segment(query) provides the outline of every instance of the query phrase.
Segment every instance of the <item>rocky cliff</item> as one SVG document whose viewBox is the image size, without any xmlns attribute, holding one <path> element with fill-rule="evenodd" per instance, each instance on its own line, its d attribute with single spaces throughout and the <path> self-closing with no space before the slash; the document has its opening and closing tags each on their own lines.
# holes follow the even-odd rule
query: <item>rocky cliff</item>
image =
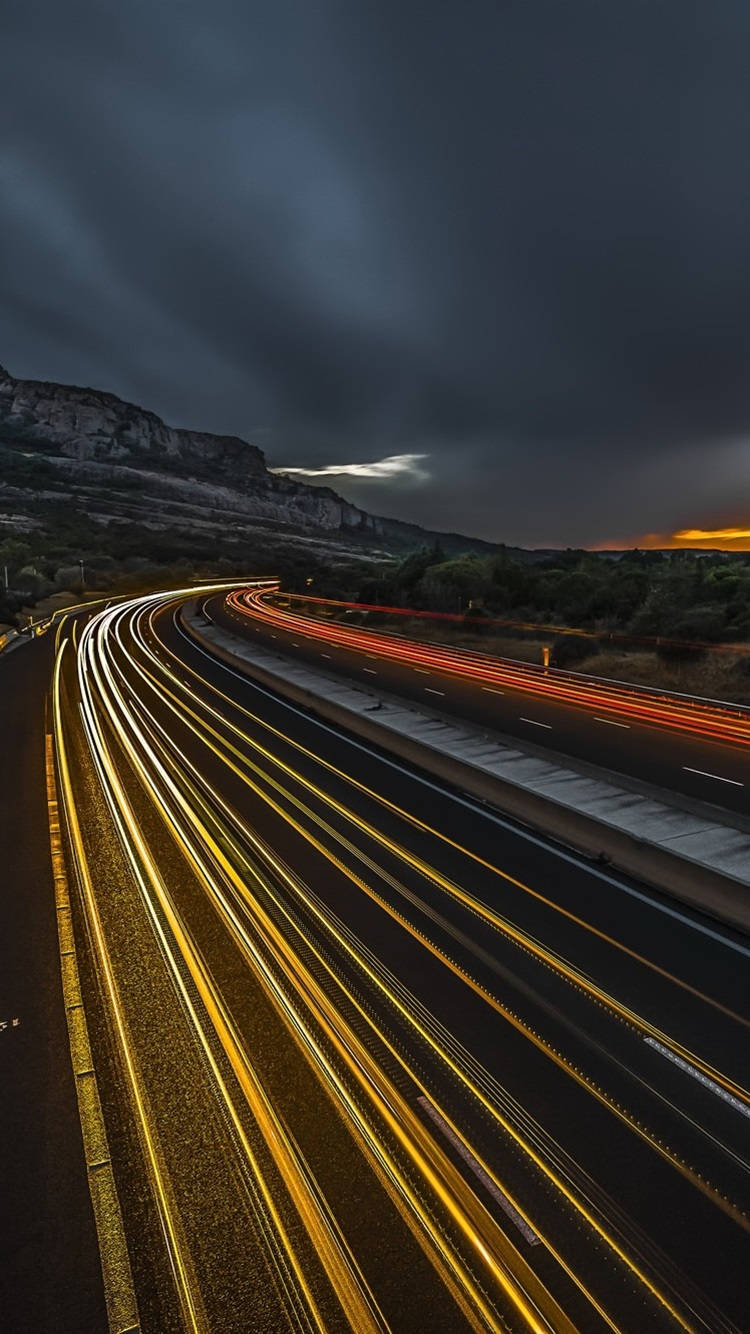
<svg viewBox="0 0 750 1334">
<path fill-rule="evenodd" d="M 436 535 L 413 525 L 374 516 L 347 502 L 329 488 L 312 486 L 268 471 L 261 449 L 237 437 L 172 428 L 153 413 L 103 391 L 48 382 L 16 379 L 0 366 L 0 448 L 3 464 L 0 480 L 0 532 L 43 524 L 45 507 L 69 500 L 99 524 L 137 522 L 151 529 L 189 529 L 242 539 L 243 533 L 285 530 L 342 536 L 381 547 L 408 549 L 432 541 Z M 484 543 L 448 538 L 448 548 L 456 545 L 486 547 Z"/>
<path fill-rule="evenodd" d="M 128 463 L 146 460 L 180 460 L 187 466 L 193 461 L 214 466 L 219 473 L 247 477 L 264 476 L 266 472 L 264 456 L 258 448 L 238 438 L 171 428 L 153 413 L 123 401 L 111 393 L 41 381 L 16 380 L 0 365 L 0 426 L 4 436 L 58 449 L 63 456 L 80 461 L 99 460 Z"/>
</svg>

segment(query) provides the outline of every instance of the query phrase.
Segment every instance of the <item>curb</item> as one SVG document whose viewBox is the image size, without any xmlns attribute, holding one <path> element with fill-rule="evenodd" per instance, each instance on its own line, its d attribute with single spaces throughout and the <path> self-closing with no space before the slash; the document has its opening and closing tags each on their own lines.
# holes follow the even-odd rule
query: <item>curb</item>
<svg viewBox="0 0 750 1334">
<path fill-rule="evenodd" d="M 48 814 L 62 980 L 62 986 L 88 1182 L 97 1233 L 110 1334 L 138 1334 L 140 1323 L 123 1222 L 89 1038 L 87 1021 L 81 992 L 68 883 L 65 867 L 52 735 L 48 732 L 45 739 Z"/>
</svg>

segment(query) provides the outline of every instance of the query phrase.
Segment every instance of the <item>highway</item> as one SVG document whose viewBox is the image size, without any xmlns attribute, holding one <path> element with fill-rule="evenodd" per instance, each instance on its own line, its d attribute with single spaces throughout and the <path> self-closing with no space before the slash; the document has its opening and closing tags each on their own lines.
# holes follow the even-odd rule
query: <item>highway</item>
<svg viewBox="0 0 750 1334">
<path fill-rule="evenodd" d="M 433 709 L 499 732 L 527 747 L 537 746 L 684 796 L 750 817 L 749 713 L 671 700 L 553 671 L 433 644 L 302 614 L 261 590 L 249 593 L 239 590 L 227 600 L 222 596 L 208 600 L 209 617 L 237 633 L 249 633 L 320 670 L 342 674 L 374 690 L 379 688 Z"/>
<path fill-rule="evenodd" d="M 178 615 L 185 593 L 141 598 L 95 615 L 73 639 L 71 620 L 58 625 L 49 725 L 66 840 L 82 988 L 143 1330 L 538 1331 L 740 1331 L 750 1319 L 745 1270 L 750 1252 L 750 1094 L 747 1088 L 749 942 L 661 900 L 645 888 L 599 871 L 324 723 L 213 658 L 189 638 Z"/>
</svg>

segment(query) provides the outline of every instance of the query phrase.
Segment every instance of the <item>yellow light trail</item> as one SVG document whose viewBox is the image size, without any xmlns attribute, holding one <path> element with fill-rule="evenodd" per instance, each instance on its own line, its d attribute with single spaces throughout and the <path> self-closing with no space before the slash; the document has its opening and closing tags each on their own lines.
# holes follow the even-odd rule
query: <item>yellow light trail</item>
<svg viewBox="0 0 750 1334">
<path fill-rule="evenodd" d="M 304 1223 L 330 1275 L 335 1278 L 335 1290 L 355 1328 L 376 1333 L 384 1328 L 383 1321 L 375 1321 L 360 1292 L 354 1294 L 347 1267 L 341 1266 L 331 1242 L 331 1229 L 315 1203 L 299 1159 L 279 1118 L 273 1110 L 207 970 L 180 919 L 170 895 L 147 846 L 100 733 L 97 738 L 98 752 L 114 797 L 121 838 L 148 903 L 148 890 L 141 871 L 142 865 L 193 982 L 263 1137 L 271 1150 L 281 1174 Z M 269 1215 L 281 1239 L 315 1327 L 323 1334 L 326 1327 L 269 1187 L 263 1175 L 195 1007 L 176 964 L 166 933 L 154 913 L 153 920 L 166 957 L 171 960 L 173 976 L 200 1040 L 219 1091 L 228 1110 L 253 1175 L 259 1186 Z"/>
<path fill-rule="evenodd" d="M 373 898 L 375 892 L 357 877 L 318 840 L 303 829 L 304 828 L 255 784 L 225 753 L 227 749 L 240 763 L 254 771 L 286 800 L 293 802 L 306 817 L 314 819 L 329 836 L 334 836 L 357 856 L 363 858 L 354 845 L 343 839 L 314 813 L 242 753 L 188 706 L 179 702 L 179 697 L 161 684 L 153 673 L 144 670 L 124 647 L 119 635 L 119 614 L 115 620 L 112 613 L 100 619 L 95 634 L 85 634 L 80 658 L 80 684 L 82 692 L 89 689 L 87 675 L 90 670 L 102 706 L 94 703 L 93 694 L 89 691 L 92 715 L 102 709 L 109 722 L 115 726 L 119 741 L 140 781 L 147 790 L 171 834 L 181 847 L 239 946 L 251 961 L 256 972 L 264 974 L 269 994 L 272 995 L 283 1017 L 312 1061 L 325 1070 L 329 1088 L 336 1088 L 336 1095 L 346 1108 L 352 1121 L 358 1126 L 369 1151 L 394 1181 L 397 1180 L 403 1198 L 408 1201 L 416 1217 L 419 1214 L 419 1202 L 414 1200 L 413 1192 L 383 1143 L 367 1120 L 363 1120 L 360 1109 L 351 1101 L 351 1095 L 339 1080 L 308 1026 L 304 1023 L 297 1006 L 302 1003 L 318 1025 L 320 1025 L 348 1069 L 350 1077 L 360 1083 L 360 1096 L 365 1094 L 398 1141 L 400 1133 L 407 1136 L 401 1147 L 419 1165 L 419 1171 L 467 1238 L 473 1238 L 472 1245 L 485 1263 L 492 1259 L 492 1250 L 481 1239 L 481 1230 L 488 1224 L 477 1224 L 475 1214 L 477 1206 L 476 1196 L 467 1187 L 459 1173 L 458 1182 L 445 1181 L 442 1165 L 436 1166 L 430 1155 L 434 1153 L 435 1141 L 416 1117 L 416 1130 L 409 1124 L 409 1134 L 404 1131 L 405 1120 L 399 1106 L 396 1126 L 392 1127 L 382 1105 L 384 1095 L 386 1099 L 386 1112 L 393 1105 L 392 1094 L 397 1104 L 400 1094 L 388 1087 L 385 1076 L 353 1033 L 316 979 L 308 971 L 299 956 L 292 951 L 286 936 L 279 932 L 274 922 L 262 911 L 255 898 L 249 894 L 245 881 L 251 865 L 245 861 L 240 846 L 235 842 L 232 855 L 245 869 L 245 879 L 225 853 L 223 843 L 220 846 L 207 823 L 211 809 L 206 804 L 195 800 L 187 801 L 168 771 L 170 767 L 175 778 L 184 781 L 192 766 L 185 755 L 178 752 L 178 764 L 162 746 L 158 754 L 153 750 L 153 727 L 160 727 L 135 693 L 118 664 L 108 660 L 107 636 L 117 641 L 124 654 L 141 677 L 148 682 L 162 702 L 181 718 L 183 723 L 226 764 L 333 863 L 356 884 Z M 375 827 L 360 819 L 342 803 L 334 802 L 325 791 L 302 777 L 293 767 L 283 763 L 269 750 L 252 740 L 240 729 L 219 714 L 201 699 L 200 705 L 276 768 L 279 768 L 289 779 L 298 783 L 379 844 L 415 869 L 444 892 L 454 896 L 466 893 L 446 879 L 443 884 L 436 869 L 408 852 L 395 841 L 388 839 Z M 433 1030 L 420 1021 L 415 1012 L 417 1002 L 410 998 L 408 1003 L 402 1003 L 385 977 L 385 969 L 370 968 L 363 956 L 341 932 L 337 934 L 340 947 L 344 948 L 363 971 L 368 972 L 372 981 L 444 1060 L 452 1061 L 446 1050 L 439 1051 L 439 1043 Z M 225 889 L 222 889 L 222 880 L 240 897 L 248 911 L 253 915 L 268 949 L 272 951 L 276 965 L 286 979 L 296 1001 L 291 1002 L 253 948 L 246 932 L 225 899 Z M 602 1229 L 594 1217 L 586 1219 L 618 1256 L 685 1330 L 692 1328 L 649 1279 Z M 274 861 L 275 875 L 285 876 L 296 896 L 303 899 L 322 921 L 322 914 L 305 886 L 293 878 L 280 861 Z M 209 975 L 202 978 L 209 997 L 213 996 L 213 1009 L 207 1004 L 215 1030 L 222 1028 L 222 1004 Z M 523 1309 L 526 1322 L 542 1319 L 543 1325 L 528 1323 L 529 1329 L 559 1328 L 558 1325 L 549 1325 L 547 1317 L 537 1313 L 535 1302 L 528 1304 L 528 1296 L 521 1290 L 520 1299 L 526 1306 Z M 149 657 L 156 665 L 160 674 L 173 684 L 183 696 L 195 699 L 185 684 L 162 664 L 149 649 Z M 239 826 L 244 840 L 252 842 L 254 836 L 233 810 L 214 793 L 214 799 L 219 802 L 227 815 Z M 456 1257 L 443 1255 L 444 1262 L 457 1274 L 468 1292 L 472 1276 L 462 1272 Z M 507 1294 L 518 1301 L 516 1281 L 507 1273 L 495 1277 Z M 394 1055 L 407 1070 L 409 1067 L 369 1017 L 359 1008 L 362 1015 Z M 411 823 L 428 831 L 430 827 L 409 817 L 392 804 L 372 794 L 362 784 L 353 784 L 365 793 L 374 796 L 397 813 L 403 814 Z M 451 1122 L 444 1109 L 437 1109 L 470 1151 L 477 1156 L 460 1129 Z M 131 629 L 137 641 L 140 636 L 135 623 L 135 604 L 123 610 L 123 615 L 130 615 L 133 621 Z M 239 1039 L 232 1034 L 228 1016 L 223 1016 L 226 1032 L 239 1048 Z M 205 850 L 208 849 L 211 860 L 219 868 L 220 876 L 217 878 L 206 861 Z M 568 967 L 554 954 L 549 954 L 549 966 Z M 535 947 L 538 950 L 544 949 L 531 938 L 524 938 L 523 948 Z M 585 1210 L 581 1210 L 580 1201 L 569 1194 L 569 1202 L 586 1218 Z M 619 1011 L 631 1023 L 640 1019 L 623 1007 Z M 151 744 L 142 728 L 147 715 L 150 719 Z M 528 1147 L 511 1126 L 510 1132 L 528 1153 Z M 549 1167 L 540 1158 L 536 1165 L 549 1176 Z M 264 849 L 265 861 L 273 856 L 257 839 L 255 846 Z M 385 909 L 404 925 L 404 920 L 389 906 Z M 472 896 L 466 896 L 465 905 L 476 911 Z M 329 971 L 330 980 L 341 988 L 341 980 Z M 165 803 L 162 787 L 165 784 L 170 795 L 169 803 Z M 133 847 L 137 826 L 128 830 Z M 513 925 L 499 919 L 502 924 L 495 929 L 509 929 Z M 337 933 L 330 919 L 324 923 L 330 932 Z M 464 1210 L 462 1222 L 455 1217 L 455 1209 Z M 97 737 L 96 746 L 101 763 L 101 740 Z M 499 875 L 505 874 L 489 864 L 482 864 Z M 587 978 L 567 977 L 577 985 Z M 429 1093 L 418 1077 L 411 1072 L 419 1086 Z M 427 947 L 435 953 L 438 947 L 427 941 Z M 289 744 L 297 745 L 278 732 L 277 735 Z M 153 599 L 149 605 L 152 610 L 160 604 Z M 138 857 L 142 861 L 145 853 L 138 847 Z M 322 956 L 317 956 L 320 964 L 327 967 Z M 322 763 L 312 752 L 303 752 Z M 461 1075 L 460 1067 L 454 1061 L 454 1068 Z M 527 890 L 536 897 L 543 897 L 535 891 Z M 427 1135 L 427 1148 L 423 1145 L 423 1136 Z M 687 1058 L 699 1064 L 689 1052 Z M 151 773 L 159 774 L 157 784 Z M 274 889 L 266 884 L 267 891 L 272 894 Z M 542 1300 L 542 1305 L 549 1299 L 549 1293 Z M 472 856 L 457 844 L 452 845 Z M 598 1313 L 608 1319 L 600 1307 Z M 481 1312 L 486 1321 L 489 1312 Z M 170 922 L 173 936 L 176 927 Z M 171 805 L 172 815 L 168 814 L 168 805 Z M 503 1243 L 507 1246 L 507 1238 L 503 1235 Z M 198 772 L 195 777 L 205 781 Z M 426 1162 L 421 1155 L 427 1152 Z M 132 703 L 125 696 L 132 695 Z M 182 671 L 188 670 L 180 663 Z M 186 714 L 194 720 L 187 721 Z M 376 868 L 386 878 L 381 868 Z M 444 963 L 447 956 L 440 956 Z M 348 996 L 357 1005 L 356 999 Z M 420 937 L 423 944 L 427 939 Z M 363 1071 L 369 1082 L 363 1078 Z"/>
<path fill-rule="evenodd" d="M 588 994 L 642 1034 L 653 1037 L 745 1103 L 750 1104 L 750 1092 L 600 987 L 574 966 L 543 946 L 479 900 L 451 882 L 434 867 L 414 856 L 302 775 L 201 699 L 200 706 L 245 744 L 387 850 L 409 864 L 423 876 L 476 913 L 496 929 L 533 954 L 583 992 Z M 748 1027 L 750 1020 L 714 1002 L 701 992 L 584 921 L 552 900 L 383 797 L 284 735 L 265 721 L 239 705 L 234 706 L 273 735 L 397 815 L 413 826 L 425 831 L 506 882 L 558 912 L 563 916 L 708 1004 L 713 1004 L 729 1017 Z M 135 670 L 170 699 L 173 710 L 183 721 L 187 714 L 217 742 L 231 751 L 241 764 L 248 765 L 247 757 L 196 714 L 190 704 L 182 702 L 170 691 L 158 686 L 155 678 L 126 654 Z M 184 697 L 195 703 L 195 694 L 186 690 L 185 684 L 158 659 L 141 638 L 143 648 L 161 674 L 166 676 Z"/>
<path fill-rule="evenodd" d="M 380 977 L 344 937 L 340 930 L 331 926 L 330 915 L 321 910 L 317 897 L 293 875 L 273 853 L 225 803 L 221 802 L 222 809 L 241 830 L 246 841 L 258 851 L 281 879 L 285 881 L 321 922 L 338 943 L 402 1015 L 428 1043 L 479 1100 L 487 1111 L 494 1116 L 496 1110 L 479 1089 L 444 1051 L 440 1049 L 433 1036 L 419 1023 L 388 986 L 383 983 L 381 975 L 387 971 L 381 967 Z M 328 852 L 329 861 L 348 876 L 354 883 L 388 911 L 400 924 L 410 931 L 442 961 L 451 966 L 461 978 L 474 986 L 479 994 L 486 999 L 486 993 L 469 979 L 423 936 L 397 914 L 364 883 L 352 875 L 342 863 Z M 427 1092 L 418 1072 L 407 1065 L 404 1058 L 375 1024 L 370 1014 L 361 1007 L 354 994 L 346 991 L 347 1000 L 360 1014 L 395 1058 L 411 1075 L 415 1082 Z M 494 1183 L 508 1198 L 529 1225 L 534 1226 L 509 1192 L 507 1186 L 499 1181 L 491 1169 L 471 1146 L 443 1109 L 439 1108 L 443 1118 L 463 1141 Z M 543 1236 L 546 1246 L 611 1328 L 615 1328 L 595 1299 L 568 1266 L 549 1238 Z M 326 970 L 337 987 L 344 990 L 342 979 L 332 971 L 324 958 L 305 937 L 305 943 L 315 954 L 319 964 Z M 191 802 L 203 811 L 204 819 L 212 820 L 211 808 L 190 783 Z M 257 873 L 235 844 L 235 857 L 250 878 Z M 300 931 L 286 909 L 282 900 L 278 899 L 269 887 L 268 891 L 287 920 L 292 930 Z M 163 761 L 169 763 L 171 758 L 163 744 L 159 750 Z M 243 898 L 251 909 L 255 909 L 254 899 L 245 891 Z M 170 833 L 175 837 L 175 826 L 173 821 L 164 817 Z M 142 710 L 153 726 L 159 727 L 147 710 Z M 216 793 L 211 792 L 214 805 L 220 801 Z M 323 846 L 314 841 L 314 847 L 325 852 Z M 414 998 L 410 997 L 412 1007 L 418 1008 Z M 182 755 L 183 765 L 187 766 L 187 758 Z M 431 1021 L 428 1015 L 426 1019 L 428 1027 Z"/>
<path fill-rule="evenodd" d="M 286 956 L 286 942 L 269 919 L 263 919 L 267 940 L 272 942 L 278 961 L 296 990 L 304 989 L 314 1016 L 365 1093 L 468 1240 L 534 1331 L 553 1329 L 573 1332 L 562 1312 L 556 1309 L 554 1324 L 541 1323 L 521 1290 L 493 1257 L 477 1232 L 476 1216 L 495 1235 L 495 1246 L 508 1251 L 510 1243 L 433 1139 L 396 1090 L 386 1084 L 386 1094 L 376 1088 L 386 1080 L 354 1034 L 338 1028 L 343 1022 L 313 978 L 304 970 L 299 960 Z M 210 848 L 213 858 L 240 892 L 244 885 L 152 752 L 141 730 L 115 690 L 108 666 L 89 657 L 89 666 L 104 700 L 108 700 L 108 718 L 115 724 L 120 740 L 141 780 L 148 787 L 150 780 L 118 714 L 122 714 L 132 735 L 138 738 L 138 750 L 144 754 L 169 790 L 186 825 L 198 827 L 201 846 Z M 377 1156 L 388 1164 L 389 1175 L 396 1180 L 440 1254 L 446 1259 L 445 1241 L 425 1214 L 419 1201 L 377 1136 Z M 217 902 L 223 903 L 221 893 L 207 869 L 204 855 L 195 850 L 175 818 L 161 815 L 173 835 L 179 835 L 195 871 Z M 455 1255 L 449 1261 L 489 1329 L 501 1329 L 473 1279 Z M 244 932 L 241 937 L 260 975 L 267 978 L 277 1005 L 282 994 Z M 291 1021 L 295 1034 L 303 1033 L 307 1051 L 320 1048 L 297 1014 Z M 527 1271 L 526 1280 L 539 1290 L 539 1282 L 516 1251 L 515 1263 Z M 289 1000 L 282 1001 L 280 1011 L 286 1023 L 290 1023 Z M 163 798 L 155 794 L 156 809 L 163 812 Z M 400 1109 L 398 1118 L 389 1110 L 394 1100 Z M 328 1068 L 330 1063 L 319 1053 L 315 1060 Z M 236 928 L 236 921 L 230 914 L 228 921 Z M 552 1299 L 543 1294 L 548 1307 Z"/>
<path fill-rule="evenodd" d="M 610 1240 L 612 1239 L 610 1238 L 606 1238 L 607 1240 L 613 1248 L 618 1254 L 620 1258 L 625 1259 L 625 1263 L 629 1263 L 630 1267 L 633 1267 L 633 1262 L 631 1262 L 629 1258 L 627 1258 L 625 1254 L 618 1250 L 617 1244 Z M 656 1292 L 644 1276 L 646 1275 L 638 1274 L 638 1277 L 642 1279 L 642 1281 L 646 1283 L 646 1286 L 649 1286 L 651 1291 Z M 663 1303 L 664 1301 L 668 1308 L 670 1303 L 665 1301 L 667 1300 L 661 1296 L 663 1295 L 656 1293 Z M 572 1198 L 571 1197 L 571 1202 L 573 1202 L 575 1206 L 580 1207 L 579 1202 Z M 598 1228 L 600 1227 L 595 1223 L 594 1219 L 591 1219 L 591 1223 L 592 1221 L 599 1231 L 600 1234 L 602 1230 Z M 280 814 L 284 814 L 288 820 L 288 815 L 277 807 L 280 813 Z M 512 1127 L 510 1127 L 512 1135 L 513 1134 L 515 1134 L 515 1131 L 512 1131 Z M 264 795 L 260 790 L 258 790 L 260 795 Z M 676 1314 L 674 1318 L 679 1318 Z M 545 1168 L 543 1164 L 544 1170 L 546 1170 L 546 1166 Z M 565 1186 L 563 1186 L 563 1190 L 565 1190 Z M 267 799 L 265 795 L 264 799 Z M 675 1163 L 673 1163 L 674 1167 Z M 346 870 L 346 868 L 343 869 Z"/>
<path fill-rule="evenodd" d="M 222 809 L 241 832 L 243 839 L 259 853 L 280 879 L 284 880 L 329 934 L 417 1033 L 480 1102 L 486 1111 L 495 1118 L 496 1109 L 461 1065 L 443 1049 L 433 1035 L 443 1028 L 425 1011 L 421 1020 L 415 1016 L 422 1008 L 406 987 L 396 981 L 387 969 L 374 958 L 372 967 L 363 956 L 363 947 L 316 895 L 289 870 L 239 816 L 222 802 Z M 310 940 L 302 934 L 301 938 L 334 984 L 395 1059 L 429 1098 L 445 1122 L 496 1186 L 539 1238 L 612 1331 L 618 1328 L 568 1264 L 553 1242 L 530 1218 L 509 1190 L 432 1095 L 416 1067 L 412 1067 L 374 1019 Z M 332 855 L 328 854 L 328 860 L 395 917 L 397 921 L 484 998 L 493 1000 L 446 956 L 371 890 Z M 249 862 L 236 841 L 232 846 L 236 863 L 243 869 L 247 882 L 257 876 L 257 868 Z M 268 884 L 266 890 L 293 931 L 300 935 L 300 926 Z M 203 812 L 204 820 L 217 822 L 211 808 L 190 783 L 191 801 Z M 245 889 L 242 895 L 242 902 L 254 912 L 254 897 Z M 164 817 L 170 832 L 175 837 L 175 824 Z M 409 999 L 407 1004 L 398 998 L 397 989 Z M 164 761 L 169 758 L 163 745 L 160 752 Z M 227 840 L 226 830 L 222 829 L 222 842 Z M 462 1045 L 452 1038 L 454 1049 Z M 214 804 L 218 798 L 212 793 Z"/>
<path fill-rule="evenodd" d="M 366 883 L 357 878 L 346 866 L 334 857 L 325 847 L 312 837 L 280 807 L 268 798 L 266 794 L 254 784 L 250 783 L 253 790 L 265 800 L 314 846 L 355 883 L 360 888 L 378 902 L 398 920 L 402 926 L 409 930 L 453 971 L 458 976 L 469 985 L 498 1011 L 537 1045 L 569 1074 L 586 1087 L 588 1091 L 601 1100 L 608 1109 L 614 1112 L 627 1122 L 630 1128 L 634 1130 L 656 1151 L 678 1170 L 690 1180 L 692 1184 L 707 1194 L 714 1204 L 728 1212 L 741 1226 L 747 1227 L 747 1221 L 743 1215 L 737 1212 L 735 1207 L 700 1178 L 688 1165 L 684 1164 L 677 1158 L 664 1146 L 650 1136 L 638 1123 L 634 1121 L 600 1090 L 577 1071 L 575 1067 L 570 1066 L 560 1054 L 546 1044 L 542 1038 L 520 1022 L 515 1015 L 504 1007 L 465 973 L 421 934 L 413 929 L 400 915 L 395 913 Z M 466 1076 L 464 1072 L 444 1053 L 440 1053 L 460 1079 L 465 1083 L 484 1105 L 487 1111 L 501 1121 L 504 1129 L 508 1129 L 507 1123 L 498 1116 L 497 1109 L 485 1098 L 481 1092 Z M 613 1245 L 619 1257 L 632 1266 L 632 1263 L 623 1251 L 608 1237 L 606 1239 Z M 241 772 L 217 750 L 214 752 L 221 758 L 242 778 Z M 246 826 L 242 826 L 248 838 L 254 842 L 256 846 L 260 845 Z M 227 808 L 214 791 L 212 795 L 214 801 L 220 803 L 225 810 Z M 384 878 L 388 878 L 381 868 L 377 868 L 380 875 Z M 507 1188 L 494 1178 L 502 1190 L 507 1192 Z M 393 1048 L 393 1054 L 404 1063 L 397 1051 Z M 421 1082 L 417 1073 L 412 1074 L 417 1083 Z M 183 764 L 189 766 L 187 759 L 183 754 L 182 759 Z M 654 1290 L 646 1277 L 645 1282 L 651 1289 L 653 1294 Z M 214 749 L 211 743 L 203 739 L 210 749 Z M 491 1177 L 491 1170 L 483 1163 L 483 1165 Z M 383 1041 L 389 1045 L 384 1035 L 380 1034 Z M 478 1157 L 476 1150 L 472 1148 L 472 1153 Z M 578 1203 L 573 1197 L 569 1197 L 573 1203 Z M 636 1270 L 640 1279 L 645 1277 Z M 239 817 L 235 816 L 237 823 L 241 823 Z M 411 1017 L 407 1012 L 406 1016 L 413 1023 Z M 329 832 L 335 835 L 334 831 L 327 827 Z M 594 1221 L 594 1225 L 599 1228 L 598 1224 Z M 511 1128 L 511 1133 L 517 1133 Z"/>
<path fill-rule="evenodd" d="M 386 1324 L 305 1165 L 266 1096 L 198 952 L 182 924 L 130 806 L 99 722 L 89 689 L 88 673 L 95 679 L 103 699 L 106 694 L 96 661 L 90 655 L 78 676 L 92 749 L 103 779 L 103 788 L 164 954 L 211 1069 L 217 1087 L 229 1113 L 274 1228 L 288 1260 L 315 1327 L 321 1332 L 326 1329 L 303 1269 L 248 1140 L 241 1119 L 217 1065 L 209 1041 L 175 960 L 168 937 L 151 903 L 149 888 L 154 892 L 170 930 L 252 1112 L 352 1328 L 370 1334 L 387 1329 Z M 114 722 L 123 746 L 130 746 L 119 722 L 108 712 L 109 722 Z M 86 650 L 90 649 L 90 637 L 86 635 Z M 130 758 L 137 764 L 134 751 Z"/>
<path fill-rule="evenodd" d="M 62 802 L 84 906 L 96 954 L 96 960 L 123 1063 L 146 1163 L 186 1328 L 197 1334 L 208 1334 L 208 1324 L 174 1209 L 172 1196 L 155 1133 L 151 1124 L 140 1074 L 130 1038 L 98 909 L 83 842 L 70 775 L 61 712 L 60 673 L 66 641 L 58 653 L 53 677 L 53 730 L 56 757 L 61 784 Z"/>
<path fill-rule="evenodd" d="M 212 683 L 176 658 L 172 651 L 162 646 L 170 658 L 198 684 L 210 691 L 256 725 L 399 818 L 461 854 L 482 868 L 547 907 L 601 941 L 742 1026 L 750 1028 L 750 1018 L 738 1013 L 574 913 L 546 895 L 530 886 L 394 802 L 277 729 L 265 719 L 234 700 Z M 663 1034 L 660 1040 L 699 1068 L 730 1091 L 750 1102 L 750 1094 L 693 1053 Z M 184 692 L 185 684 L 160 661 L 136 626 L 133 630 L 134 636 L 158 670 Z M 253 739 L 191 691 L 188 696 L 235 733 L 246 744 L 253 745 Z M 154 608 L 147 619 L 153 635 L 153 615 L 163 612 L 166 608 Z M 155 684 L 156 677 L 134 664 L 143 677 Z M 631 1010 L 634 1022 L 644 1022 Z"/>
</svg>

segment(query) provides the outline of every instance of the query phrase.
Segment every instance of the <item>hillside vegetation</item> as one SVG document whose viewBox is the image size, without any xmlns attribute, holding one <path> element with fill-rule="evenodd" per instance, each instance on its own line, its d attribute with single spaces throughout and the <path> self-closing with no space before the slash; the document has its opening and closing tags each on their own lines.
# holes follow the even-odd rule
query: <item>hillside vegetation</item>
<svg viewBox="0 0 750 1334">
<path fill-rule="evenodd" d="M 544 645 L 550 648 L 552 665 L 614 678 L 742 702 L 750 702 L 750 553 L 629 552 L 616 559 L 585 551 L 564 551 L 539 560 L 520 560 L 503 550 L 488 556 L 470 554 L 447 558 L 437 547 L 410 555 L 398 565 L 362 582 L 356 599 L 361 602 L 448 614 L 451 619 L 438 620 L 368 615 L 369 624 L 385 624 L 404 633 L 482 649 L 498 655 L 540 662 Z"/>
</svg>

